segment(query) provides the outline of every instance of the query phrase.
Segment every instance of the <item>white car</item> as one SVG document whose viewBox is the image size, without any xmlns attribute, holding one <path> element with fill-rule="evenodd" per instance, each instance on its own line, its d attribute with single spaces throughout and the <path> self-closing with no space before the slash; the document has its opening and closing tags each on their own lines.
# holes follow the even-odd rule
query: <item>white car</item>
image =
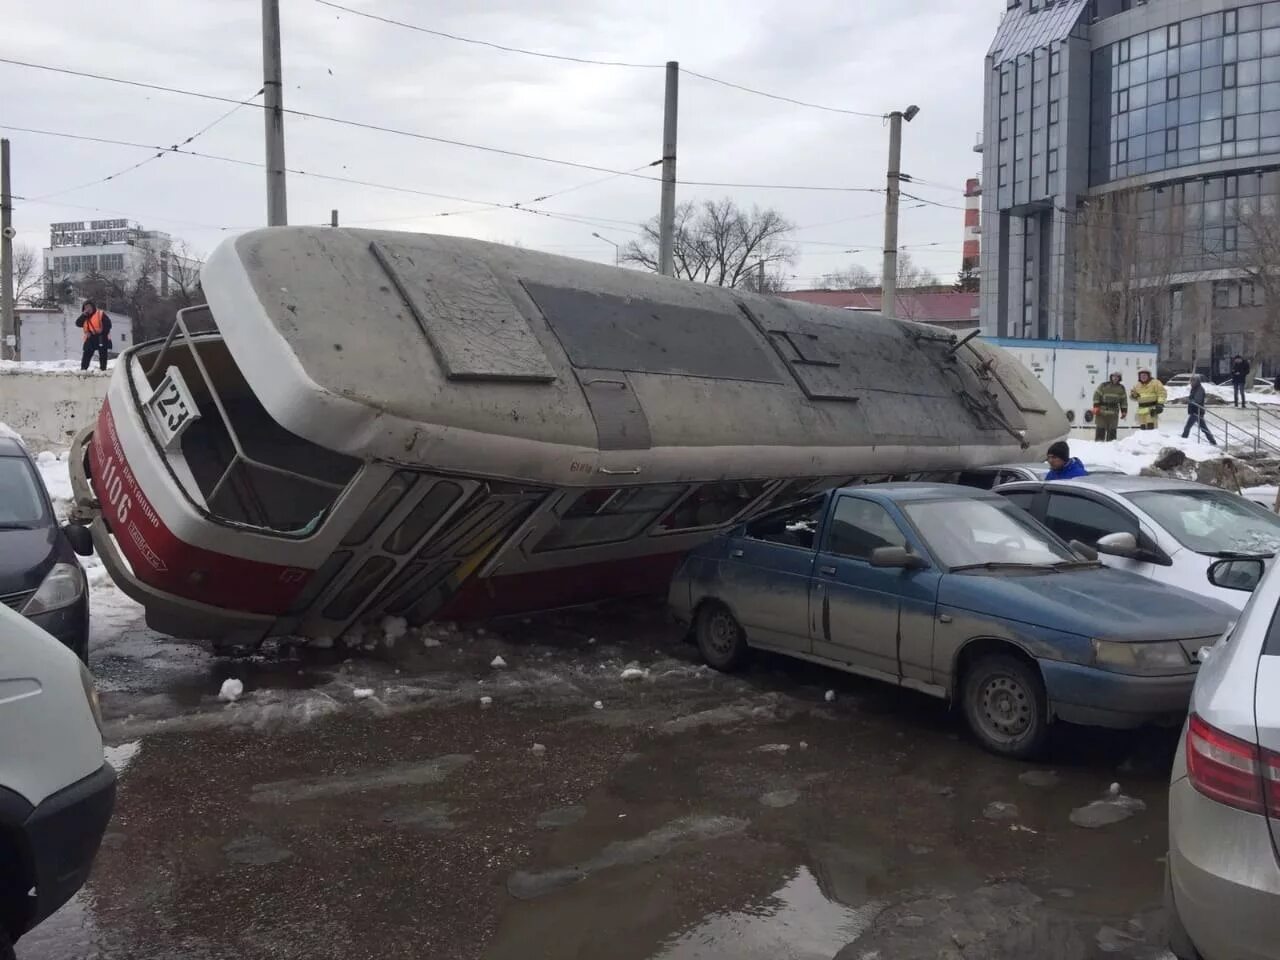
<svg viewBox="0 0 1280 960">
<path fill-rule="evenodd" d="M 996 491 L 1021 506 L 1066 541 L 1075 541 L 1095 550 L 1105 564 L 1243 608 L 1250 595 L 1245 591 L 1221 587 L 1209 582 L 1208 571 L 1214 561 L 1228 557 L 1263 557 L 1268 565 L 1280 545 L 1280 517 L 1248 500 L 1223 489 L 1183 480 L 1115 475 L 1094 475 L 1065 481 L 1010 483 Z"/>
<path fill-rule="evenodd" d="M 31 621 L 0 603 L 0 960 L 13 960 L 13 943 L 70 899 L 86 879 L 112 811 L 115 793 L 115 772 L 104 760 L 99 711 L 92 677 L 76 655 Z"/>
</svg>

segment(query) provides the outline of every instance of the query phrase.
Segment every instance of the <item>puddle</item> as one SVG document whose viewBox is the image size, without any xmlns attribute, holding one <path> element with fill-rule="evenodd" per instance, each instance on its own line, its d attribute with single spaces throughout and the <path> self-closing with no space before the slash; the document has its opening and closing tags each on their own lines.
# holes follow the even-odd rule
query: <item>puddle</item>
<svg viewBox="0 0 1280 960">
<path fill-rule="evenodd" d="M 715 914 L 664 944 L 652 960 L 773 960 L 784 957 L 790 960 L 828 960 L 863 933 L 882 909 L 882 904 L 872 902 L 855 909 L 830 901 L 822 892 L 814 875 L 806 867 L 800 867 L 786 883 L 755 908 Z"/>
</svg>

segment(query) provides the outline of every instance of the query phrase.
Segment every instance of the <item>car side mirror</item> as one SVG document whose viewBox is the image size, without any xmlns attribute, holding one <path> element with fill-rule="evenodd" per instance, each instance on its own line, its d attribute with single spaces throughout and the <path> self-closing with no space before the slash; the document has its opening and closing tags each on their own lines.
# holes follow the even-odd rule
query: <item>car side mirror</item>
<svg viewBox="0 0 1280 960">
<path fill-rule="evenodd" d="M 874 549 L 870 556 L 870 563 L 872 567 L 883 568 L 918 569 L 927 565 L 924 559 L 899 546 L 888 546 Z"/>
<path fill-rule="evenodd" d="M 93 539 L 87 527 L 79 524 L 68 523 L 63 526 L 63 531 L 75 553 L 80 556 L 91 556 L 94 552 Z"/>
<path fill-rule="evenodd" d="M 1096 542 L 1096 549 L 1099 554 L 1131 558 L 1135 557 L 1139 552 L 1137 539 L 1133 534 L 1124 532 L 1105 535 Z"/>
<path fill-rule="evenodd" d="M 1072 551 L 1082 558 L 1089 561 L 1097 561 L 1098 557 L 1099 551 L 1080 541 L 1072 539 L 1068 545 Z"/>
<path fill-rule="evenodd" d="M 1207 574 L 1210 583 L 1220 588 L 1251 592 L 1257 587 L 1265 570 L 1265 561 L 1257 558 L 1235 558 L 1219 560 L 1210 565 Z"/>
</svg>

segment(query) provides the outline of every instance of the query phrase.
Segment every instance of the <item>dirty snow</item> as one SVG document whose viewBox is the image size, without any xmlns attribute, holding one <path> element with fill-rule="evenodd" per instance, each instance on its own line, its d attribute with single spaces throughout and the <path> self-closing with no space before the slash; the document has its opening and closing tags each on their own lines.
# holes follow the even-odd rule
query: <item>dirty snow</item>
<svg viewBox="0 0 1280 960">
<path fill-rule="evenodd" d="M 354 688 L 352 691 L 352 695 L 355 699 L 360 700 L 372 698 L 375 692 L 372 688 Z"/>
<path fill-rule="evenodd" d="M 532 754 L 541 755 L 545 754 L 547 748 L 544 744 L 538 743 L 534 743 L 530 749 Z"/>
<path fill-rule="evenodd" d="M 22 437 L 14 430 L 6 424 L 0 421 L 0 438 L 10 439 L 19 441 L 20 443 L 23 442 Z"/>
<path fill-rule="evenodd" d="M 228 703 L 234 703 L 243 695 L 244 689 L 243 683 L 239 679 L 229 678 L 223 682 L 219 691 L 218 698 Z"/>
<path fill-rule="evenodd" d="M 648 676 L 648 672 L 637 666 L 628 666 L 620 673 L 620 679 L 624 681 L 631 681 L 644 679 Z"/>
<path fill-rule="evenodd" d="M 406 619 L 402 617 L 386 616 L 381 622 L 381 627 L 387 646 L 391 647 L 408 632 L 408 624 Z"/>
<path fill-rule="evenodd" d="M 829 703 L 834 702 L 836 698 L 835 690 L 827 690 L 824 696 L 825 701 Z"/>
<path fill-rule="evenodd" d="M 1070 821 L 1077 826 L 1085 828 L 1094 829 L 1118 823 L 1146 809 L 1145 801 L 1127 796 L 1120 792 L 1119 784 L 1113 783 L 1104 798 L 1075 809 L 1070 814 Z"/>
<path fill-rule="evenodd" d="M 123 774 L 137 754 L 141 748 L 142 744 L 140 740 L 135 740 L 115 746 L 104 746 L 104 758 L 115 770 L 118 776 Z"/>
<path fill-rule="evenodd" d="M 604 710 L 604 705 L 602 701 L 598 700 L 593 703 L 593 709 L 600 710 Z"/>
<path fill-rule="evenodd" d="M 493 701 L 492 697 L 487 695 L 480 697 L 479 702 L 482 708 L 491 706 Z"/>
<path fill-rule="evenodd" d="M 490 663 L 491 668 L 498 669 L 507 668 L 507 663 L 501 655 L 496 655 Z"/>
</svg>

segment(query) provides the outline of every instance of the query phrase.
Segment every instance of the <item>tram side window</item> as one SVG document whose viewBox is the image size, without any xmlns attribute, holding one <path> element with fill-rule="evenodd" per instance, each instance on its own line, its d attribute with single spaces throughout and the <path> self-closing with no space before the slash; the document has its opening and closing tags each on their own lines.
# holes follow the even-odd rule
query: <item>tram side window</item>
<svg viewBox="0 0 1280 960">
<path fill-rule="evenodd" d="M 559 524 L 542 539 L 535 552 L 625 541 L 641 533 L 686 490 L 685 485 L 656 485 L 606 489 L 593 489 L 583 493 L 564 515 Z"/>
<path fill-rule="evenodd" d="M 663 518 L 658 527 L 664 532 L 720 526 L 731 521 L 762 496 L 768 486 L 768 481 L 729 481 L 704 484 L 683 500 Z"/>
</svg>

